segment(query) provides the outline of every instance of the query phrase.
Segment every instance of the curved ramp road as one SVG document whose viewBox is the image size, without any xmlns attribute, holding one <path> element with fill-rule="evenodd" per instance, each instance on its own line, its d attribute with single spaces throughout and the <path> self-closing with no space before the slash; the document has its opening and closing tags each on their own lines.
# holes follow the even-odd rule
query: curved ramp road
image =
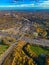
<svg viewBox="0 0 49 65">
<path fill-rule="evenodd" d="M 11 54 L 15 45 L 17 44 L 17 42 L 13 44 L 7 49 L 8 50 L 4 52 L 6 53 L 3 53 L 0 57 L 0 65 L 1 65 L 5 62 L 4 61 L 8 55 L 9 54 Z"/>
</svg>

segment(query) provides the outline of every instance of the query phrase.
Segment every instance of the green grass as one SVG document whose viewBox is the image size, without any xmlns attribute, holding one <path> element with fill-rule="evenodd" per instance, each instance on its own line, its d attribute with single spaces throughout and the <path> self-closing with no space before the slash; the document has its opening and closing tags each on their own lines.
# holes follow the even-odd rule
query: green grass
<svg viewBox="0 0 49 65">
<path fill-rule="evenodd" d="M 45 49 L 39 46 L 30 45 L 30 49 L 36 53 L 37 55 L 44 54 L 49 54 L 49 49 L 48 51 L 45 47 Z"/>
<path fill-rule="evenodd" d="M 0 55 L 4 53 L 2 52 L 6 52 L 4 51 L 9 47 L 6 45 L 0 45 Z"/>
</svg>

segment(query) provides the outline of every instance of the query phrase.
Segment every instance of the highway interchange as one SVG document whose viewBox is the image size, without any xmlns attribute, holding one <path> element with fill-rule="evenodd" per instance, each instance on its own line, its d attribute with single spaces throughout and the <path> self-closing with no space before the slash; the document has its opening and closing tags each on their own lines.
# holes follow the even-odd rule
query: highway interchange
<svg viewBox="0 0 49 65">
<path fill-rule="evenodd" d="M 17 45 L 18 41 L 19 40 L 23 40 L 27 42 L 25 43 L 35 44 L 45 46 L 49 46 L 49 40 L 43 39 L 33 39 L 25 37 L 25 33 L 29 28 L 30 27 L 28 24 L 24 25 L 23 25 L 17 28 L 13 28 L 15 29 L 16 32 L 17 30 L 18 39 L 15 35 L 8 34 L 5 29 L 4 31 L 0 30 L 0 36 L 7 36 L 15 38 L 17 38 L 15 43 L 14 43 L 9 47 L 7 51 L 5 51 L 5 53 L 1 55 L 0 60 L 0 65 L 2 65 L 2 64 L 7 56 L 8 56 L 9 52 L 10 54 L 15 45 Z M 22 31 L 22 35 L 20 36 L 18 35 L 20 32 L 21 31 Z M 24 20 L 30 22 L 28 19 L 23 18 Z"/>
</svg>

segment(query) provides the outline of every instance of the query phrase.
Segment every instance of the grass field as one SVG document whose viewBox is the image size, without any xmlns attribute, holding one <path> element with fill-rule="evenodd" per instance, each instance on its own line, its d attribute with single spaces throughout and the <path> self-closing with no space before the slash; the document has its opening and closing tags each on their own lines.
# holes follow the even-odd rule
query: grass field
<svg viewBox="0 0 49 65">
<path fill-rule="evenodd" d="M 2 52 L 6 52 L 4 51 L 9 47 L 6 45 L 0 45 L 0 55 L 4 53 Z"/>
<path fill-rule="evenodd" d="M 43 47 L 31 45 L 30 48 L 30 49 L 36 53 L 37 55 L 44 54 L 49 54 L 49 50 L 45 49 L 47 48 L 41 48 Z"/>
</svg>

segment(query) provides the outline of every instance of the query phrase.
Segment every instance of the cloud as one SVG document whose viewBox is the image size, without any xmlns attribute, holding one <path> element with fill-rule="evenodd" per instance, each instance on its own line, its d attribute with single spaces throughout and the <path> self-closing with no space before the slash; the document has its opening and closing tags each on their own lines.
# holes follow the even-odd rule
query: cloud
<svg viewBox="0 0 49 65">
<path fill-rule="evenodd" d="M 0 8 L 3 7 L 9 8 L 7 7 L 12 8 L 31 8 L 29 7 L 34 8 L 40 8 L 45 9 L 49 9 L 49 1 L 42 1 L 44 2 L 40 2 L 32 3 L 34 2 L 30 3 L 26 3 L 16 4 L 4 5 L 0 5 Z"/>
<path fill-rule="evenodd" d="M 34 7 L 34 4 L 19 4 L 15 5 L 0 5 L 0 7 L 10 7 L 12 8 L 17 7 L 15 8 L 19 7 L 21 8 L 22 7 Z"/>
<path fill-rule="evenodd" d="M 42 2 L 33 3 L 29 4 L 25 4 L 17 5 L 19 7 L 28 7 L 37 8 L 48 9 L 49 9 L 49 1 L 44 1 Z"/>
<path fill-rule="evenodd" d="M 36 5 L 32 4 L 23 4 L 19 5 L 16 6 L 20 7 L 34 7 Z"/>
<path fill-rule="evenodd" d="M 37 6 L 38 7 L 43 8 L 47 8 L 45 9 L 49 8 L 49 1 L 43 1 L 42 3 L 38 3 Z"/>
</svg>

